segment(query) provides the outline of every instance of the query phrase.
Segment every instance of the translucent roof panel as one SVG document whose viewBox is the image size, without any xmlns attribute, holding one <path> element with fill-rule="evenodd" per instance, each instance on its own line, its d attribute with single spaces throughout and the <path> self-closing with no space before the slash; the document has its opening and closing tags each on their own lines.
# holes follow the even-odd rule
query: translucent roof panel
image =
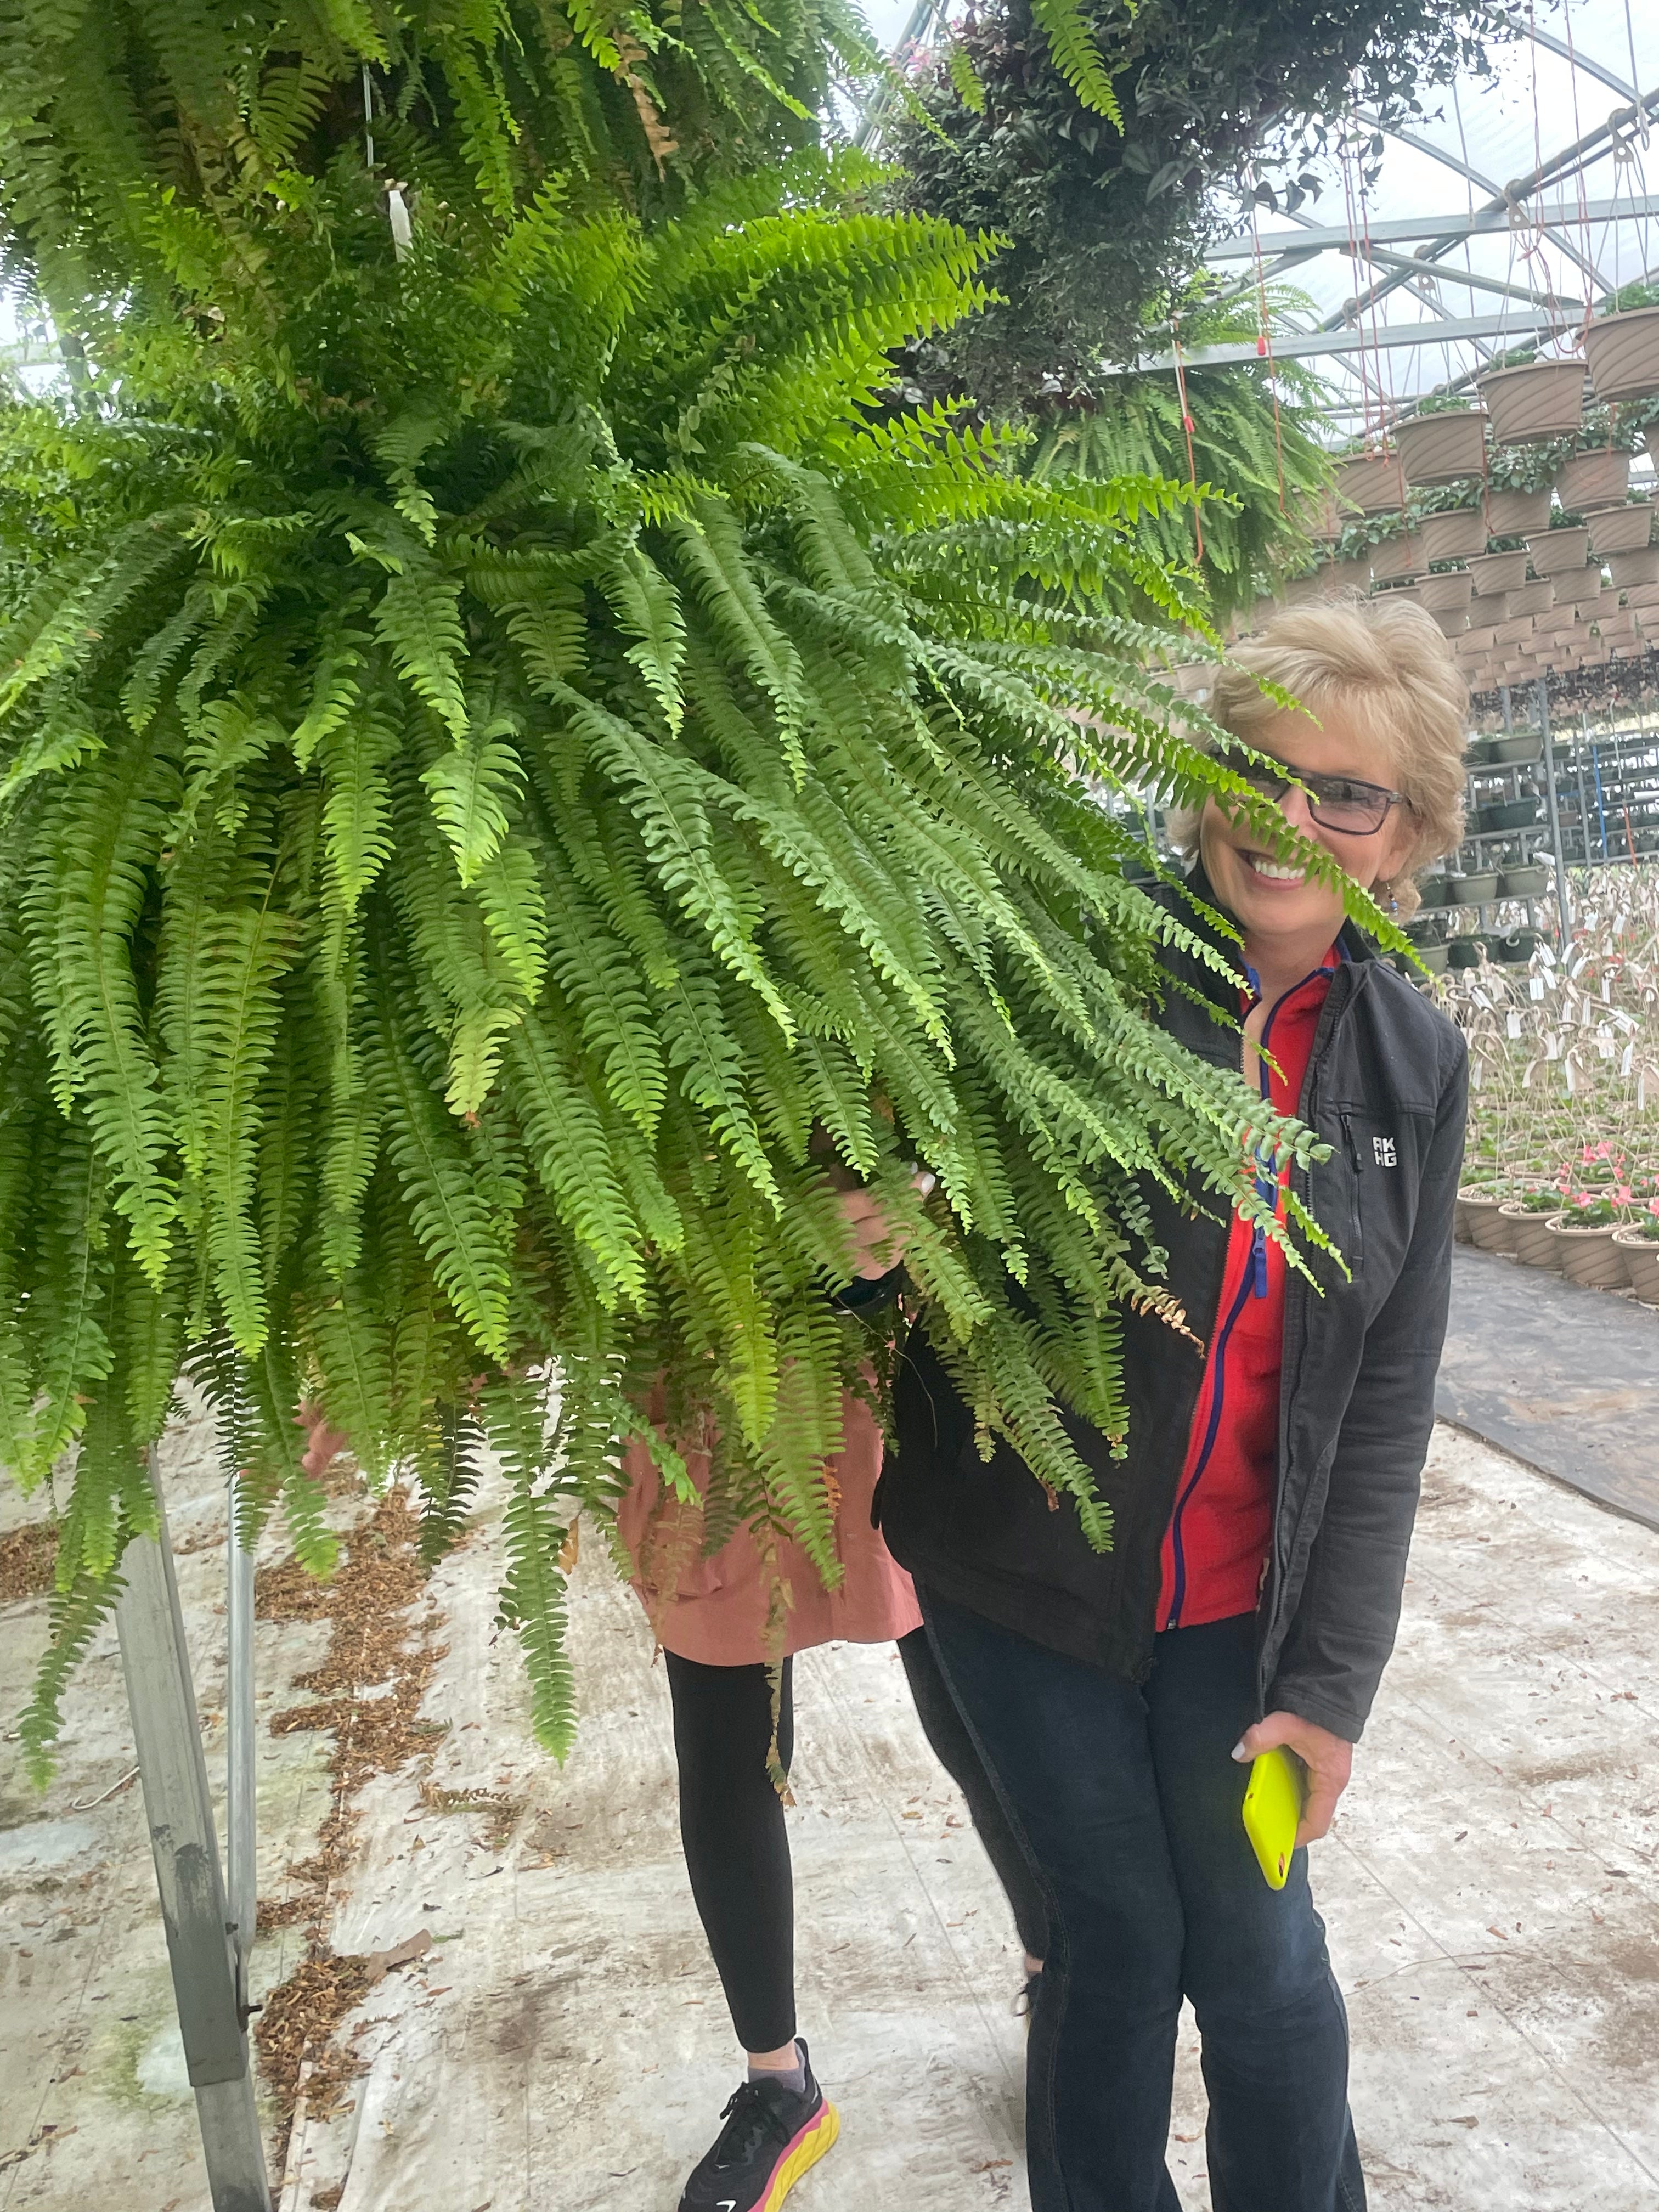
<svg viewBox="0 0 1659 2212">
<path fill-rule="evenodd" d="M 1571 349 L 1573 330 L 1620 287 L 1659 270 L 1659 15 L 1649 0 L 1582 0 L 1540 11 L 1534 33 L 1497 52 L 1495 82 L 1466 79 L 1425 95 L 1425 117 L 1386 137 L 1378 175 L 1363 187 L 1357 160 L 1336 155 L 1312 166 L 1322 188 L 1291 216 L 1258 210 L 1261 274 L 1303 292 L 1310 306 L 1275 315 L 1276 331 L 1343 334 L 1363 350 L 1313 357 L 1340 397 L 1333 428 L 1358 428 L 1437 387 L 1462 382 L 1495 356 L 1530 339 L 1545 353 Z M 1243 259 L 1214 254 L 1216 273 L 1255 287 L 1258 271 L 1253 250 Z M 1340 135 L 1352 145 L 1374 136 L 1374 118 L 1357 108 Z M 1483 227 L 1462 238 L 1435 228 L 1437 217 Z M 1253 246 L 1247 216 L 1241 211 L 1237 246 Z"/>
</svg>

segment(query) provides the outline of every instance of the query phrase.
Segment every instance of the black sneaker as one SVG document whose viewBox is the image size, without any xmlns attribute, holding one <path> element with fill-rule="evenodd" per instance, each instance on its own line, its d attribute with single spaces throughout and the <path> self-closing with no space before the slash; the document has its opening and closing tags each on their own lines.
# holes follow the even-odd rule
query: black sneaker
<svg viewBox="0 0 1659 2212">
<path fill-rule="evenodd" d="M 826 2100 L 812 2073 L 805 2039 L 799 2039 L 806 2084 L 799 2094 L 771 2081 L 744 2081 L 724 2106 L 722 2131 L 687 2180 L 678 2212 L 776 2212 L 794 2184 L 830 2150 L 840 2133 L 837 2110 Z"/>
</svg>

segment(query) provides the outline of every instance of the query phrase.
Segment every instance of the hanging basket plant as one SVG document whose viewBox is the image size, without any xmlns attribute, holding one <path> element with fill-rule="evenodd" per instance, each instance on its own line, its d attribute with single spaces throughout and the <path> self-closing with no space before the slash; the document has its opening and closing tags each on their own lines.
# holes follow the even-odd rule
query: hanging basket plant
<svg viewBox="0 0 1659 2212">
<path fill-rule="evenodd" d="M 1399 512 L 1405 504 L 1405 490 L 1398 453 L 1390 448 L 1344 460 L 1337 467 L 1335 490 L 1338 501 L 1368 516 Z"/>
<path fill-rule="evenodd" d="M 1416 415 L 1395 424 L 1393 433 L 1405 482 L 1411 486 L 1435 486 L 1481 476 L 1485 465 L 1485 434 L 1488 418 L 1485 410 L 1465 409 Z"/>
<path fill-rule="evenodd" d="M 1525 550 L 1481 555 L 1468 562 L 1476 599 L 1493 598 L 1519 589 L 1525 583 L 1528 556 Z"/>
<path fill-rule="evenodd" d="M 1583 334 L 1585 356 L 1598 400 L 1609 404 L 1643 400 L 1659 395 L 1659 306 L 1649 305 L 1595 317 L 1586 324 Z"/>
<path fill-rule="evenodd" d="M 1577 431 L 1583 418 L 1585 396 L 1585 372 L 1583 362 L 1572 360 L 1535 362 L 1493 372 L 1480 379 L 1478 391 L 1489 412 L 1492 438 L 1500 445 L 1528 444 L 1555 440 Z"/>
<path fill-rule="evenodd" d="M 1440 512 L 1425 516 L 1420 526 L 1423 550 L 1430 565 L 1453 560 L 1471 560 L 1485 553 L 1488 534 L 1486 519 L 1479 505 L 1469 508 Z"/>
<path fill-rule="evenodd" d="M 1590 550 L 1598 559 L 1636 551 L 1650 545 L 1654 510 L 1650 499 L 1644 498 L 1621 505 L 1609 507 L 1588 517 Z"/>
<path fill-rule="evenodd" d="M 1630 451 L 1613 447 L 1595 446 L 1575 453 L 1564 461 L 1556 484 L 1556 493 L 1563 510 L 1579 514 L 1621 504 L 1627 495 L 1632 458 Z"/>
<path fill-rule="evenodd" d="M 1550 577 L 1584 567 L 1589 548 L 1589 532 L 1586 527 L 1580 526 L 1550 529 L 1528 537 L 1528 544 L 1532 567 L 1540 577 Z"/>
<path fill-rule="evenodd" d="M 1489 489 L 1486 502 L 1488 538 L 1503 538 L 1523 536 L 1548 528 L 1551 508 L 1553 471 L 1549 483 L 1540 488 Z"/>
</svg>

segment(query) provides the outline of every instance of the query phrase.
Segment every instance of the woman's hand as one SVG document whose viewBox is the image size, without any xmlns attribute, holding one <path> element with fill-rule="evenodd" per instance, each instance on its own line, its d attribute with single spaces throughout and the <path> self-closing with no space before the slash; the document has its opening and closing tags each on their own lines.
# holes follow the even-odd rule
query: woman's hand
<svg viewBox="0 0 1659 2212">
<path fill-rule="evenodd" d="M 892 1224 L 875 1193 L 862 1187 L 839 1194 L 840 1210 L 850 1232 L 856 1277 L 872 1279 L 887 1273 L 902 1260 L 908 1241 L 907 1231 Z M 912 1187 L 925 1199 L 936 1186 L 937 1178 L 930 1172 L 922 1170 L 911 1177 Z"/>
<path fill-rule="evenodd" d="M 1353 1748 L 1351 1743 L 1294 1714 L 1279 1710 L 1247 1730 L 1231 1755 L 1236 1760 L 1248 1761 L 1277 1747 L 1287 1748 L 1300 1757 L 1308 1772 L 1308 1793 L 1295 1840 L 1297 1847 L 1323 1838 L 1329 1830 L 1339 1800 L 1351 1778 Z"/>
</svg>

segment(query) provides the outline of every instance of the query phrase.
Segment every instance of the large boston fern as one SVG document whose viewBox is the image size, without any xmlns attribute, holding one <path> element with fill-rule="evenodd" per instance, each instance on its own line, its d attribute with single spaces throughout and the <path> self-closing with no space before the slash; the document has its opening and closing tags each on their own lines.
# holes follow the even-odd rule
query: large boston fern
<svg viewBox="0 0 1659 2212">
<path fill-rule="evenodd" d="M 1188 793 L 1218 775 L 1170 736 L 1129 610 L 1176 602 L 1133 534 L 1155 486 L 1018 483 L 994 447 L 935 417 L 868 418 L 889 348 L 972 309 L 985 249 L 942 223 L 865 212 L 860 173 L 814 157 L 714 186 L 647 228 L 596 168 L 526 176 L 505 77 L 409 50 L 382 127 L 414 217 L 403 259 L 355 142 L 271 164 L 246 120 L 264 81 L 228 9 L 241 80 L 209 76 L 247 127 L 211 137 L 174 86 L 193 186 L 118 209 L 135 234 L 125 288 L 79 292 L 94 396 L 73 414 L 15 405 L 6 425 L 14 614 L 0 656 L 0 1455 L 32 1484 L 78 1446 L 63 1517 L 53 1644 L 27 1728 L 42 1753 L 64 1676 L 110 1600 L 123 1544 L 149 1515 L 142 1458 L 186 1370 L 213 1396 L 252 1510 L 281 1496 L 310 1562 L 330 1552 L 295 1408 L 321 1406 L 369 1471 L 416 1470 L 435 1547 L 457 1526 L 486 1439 L 511 1480 L 505 1613 L 523 1634 L 544 1740 L 568 1735 L 559 1555 L 571 1513 L 614 1498 L 618 1443 L 641 1431 L 672 1481 L 684 1470 L 636 1410 L 665 1377 L 675 1435 L 716 1431 L 717 1523 L 768 1515 L 836 1571 L 824 1463 L 871 1349 L 824 1295 L 848 1267 L 832 1171 L 850 1168 L 886 1193 L 932 1331 L 977 1411 L 1106 1537 L 1052 1395 L 1120 1430 L 1116 1308 L 1158 1293 L 1143 1189 L 1194 1166 L 1223 1200 L 1254 1204 L 1239 1165 L 1261 1107 L 1235 1079 L 1174 1051 L 1152 1018 L 1155 940 L 1176 932 L 1121 872 L 1130 836 L 1097 801 L 1100 778 L 1133 771 Z M 79 139 L 12 222 L 11 250 L 57 301 L 126 252 Z M 277 24 L 268 69 L 304 76 L 299 31 Z M 312 120 L 356 76 L 324 55 Z M 543 1437 L 544 1365 L 562 1382 L 557 1435 Z M 919 1161 L 940 1179 L 925 1206 L 909 1182 Z"/>
</svg>

